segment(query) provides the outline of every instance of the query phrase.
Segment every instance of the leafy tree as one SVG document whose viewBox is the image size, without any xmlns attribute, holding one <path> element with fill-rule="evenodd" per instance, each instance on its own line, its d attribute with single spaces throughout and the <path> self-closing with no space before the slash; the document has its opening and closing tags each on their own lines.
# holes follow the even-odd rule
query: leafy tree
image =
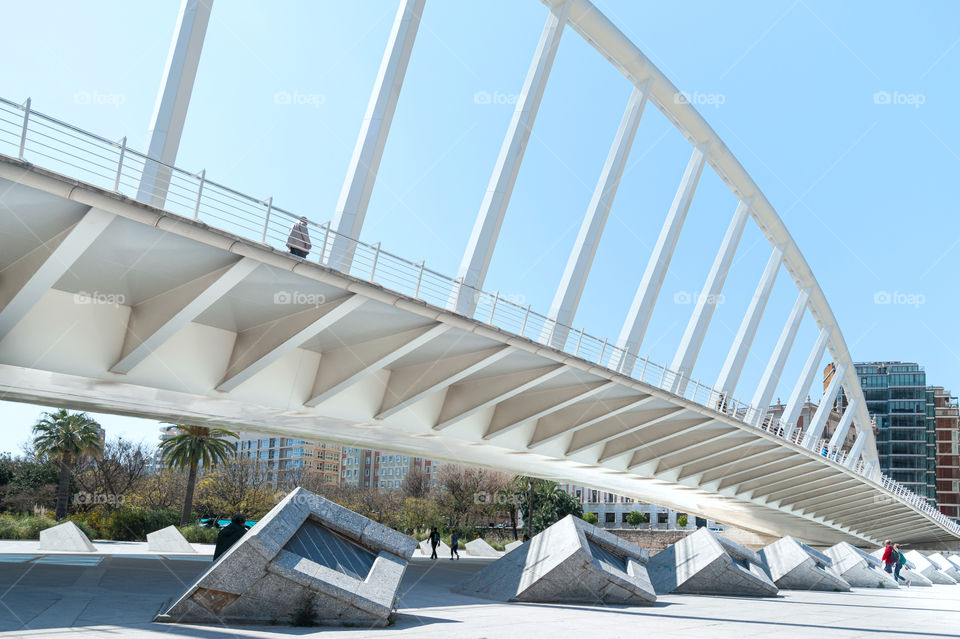
<svg viewBox="0 0 960 639">
<path fill-rule="evenodd" d="M 677 524 L 678 528 L 685 528 L 688 524 L 688 516 L 685 514 L 680 514 L 677 518 Z"/>
<path fill-rule="evenodd" d="M 410 469 L 407 475 L 403 478 L 402 491 L 405 496 L 410 498 L 423 499 L 427 497 L 430 480 L 429 476 L 418 466 Z"/>
<path fill-rule="evenodd" d="M 216 470 L 205 475 L 198 485 L 198 500 L 202 505 L 202 511 L 211 515 L 219 515 L 224 518 L 228 518 L 234 513 L 242 513 L 250 519 L 259 519 L 276 504 L 275 493 L 265 471 L 252 459 L 234 457 L 218 465 Z"/>
<path fill-rule="evenodd" d="M 180 526 L 186 526 L 190 520 L 198 470 L 201 465 L 206 469 L 213 469 L 219 464 L 227 460 L 235 453 L 237 443 L 226 441 L 227 437 L 238 438 L 234 432 L 224 429 L 187 425 L 176 425 L 179 431 L 176 435 L 160 443 L 161 460 L 167 466 L 187 471 L 188 475 Z"/>
<path fill-rule="evenodd" d="M 529 477 L 519 476 L 514 480 L 518 491 L 517 497 L 520 504 L 519 508 L 527 528 L 527 535 L 533 536 L 569 514 L 580 518 L 583 514 L 582 505 L 573 497 L 559 487 L 557 482 Z"/>
<path fill-rule="evenodd" d="M 627 523 L 633 526 L 636 526 L 644 522 L 643 513 L 635 510 L 629 513 L 626 518 Z"/>
<path fill-rule="evenodd" d="M 598 517 L 596 513 L 589 512 L 582 515 L 582 519 L 587 522 L 594 525 L 598 524 Z"/>
<path fill-rule="evenodd" d="M 151 454 L 144 445 L 118 438 L 106 442 L 99 459 L 88 458 L 80 464 L 75 476 L 78 486 L 89 494 L 109 496 L 101 504 L 109 510 L 115 509 L 124 503 L 145 472 Z M 97 504 L 83 504 L 80 508 L 88 510 Z"/>
<path fill-rule="evenodd" d="M 46 412 L 33 427 L 34 438 L 33 442 L 37 455 L 55 460 L 59 467 L 59 473 L 55 516 L 58 520 L 66 517 L 69 498 L 69 486 L 75 463 L 84 455 L 98 456 L 102 450 L 99 425 L 85 413 L 70 413 L 62 408 L 52 413 Z"/>
</svg>

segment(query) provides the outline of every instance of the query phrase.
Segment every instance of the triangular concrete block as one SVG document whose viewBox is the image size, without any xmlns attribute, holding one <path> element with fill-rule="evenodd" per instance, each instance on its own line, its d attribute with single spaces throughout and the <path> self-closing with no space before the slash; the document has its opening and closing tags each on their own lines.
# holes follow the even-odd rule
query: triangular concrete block
<svg viewBox="0 0 960 639">
<path fill-rule="evenodd" d="M 656 597 L 646 571 L 648 553 L 643 549 L 576 517 L 569 515 L 473 575 L 453 590 L 457 592 L 500 601 L 511 601 L 608 605 L 653 605 Z"/>
<path fill-rule="evenodd" d="M 940 552 L 928 555 L 929 559 L 943 572 L 955 580 L 960 581 L 960 566 L 955 564 Z"/>
<path fill-rule="evenodd" d="M 504 553 L 498 551 L 481 538 L 479 538 L 466 543 L 464 547 L 467 553 L 474 557 L 490 557 L 497 558 L 501 557 Z"/>
<path fill-rule="evenodd" d="M 911 582 L 911 586 L 919 586 L 924 587 L 933 585 L 932 581 L 922 574 L 917 571 L 917 565 L 908 558 L 906 564 L 901 568 L 900 575 L 906 580 Z M 882 547 L 869 554 L 882 562 L 882 558 L 884 551 Z"/>
<path fill-rule="evenodd" d="M 829 570 L 833 562 L 829 557 L 792 537 L 786 536 L 768 545 L 759 552 L 767 573 L 780 589 L 840 591 L 849 591 L 851 585 Z"/>
<path fill-rule="evenodd" d="M 898 584 L 891 574 L 884 572 L 881 561 L 847 542 L 841 542 L 826 550 L 825 554 L 833 561 L 832 569 L 853 587 L 878 588 L 899 588 Z"/>
<path fill-rule="evenodd" d="M 955 579 L 939 569 L 938 565 L 932 561 L 926 556 L 915 550 L 910 550 L 905 553 L 906 558 L 914 567 L 914 571 L 929 580 L 932 584 L 945 585 L 953 585 L 957 583 Z"/>
<path fill-rule="evenodd" d="M 520 540 L 516 540 L 505 545 L 505 552 L 509 553 L 513 550 L 523 545 L 524 542 Z"/>
<path fill-rule="evenodd" d="M 167 527 L 147 534 L 147 538 L 148 550 L 153 552 L 172 553 L 197 553 L 193 547 L 176 527 L 172 525 Z"/>
<path fill-rule="evenodd" d="M 96 552 L 95 548 L 83 531 L 72 521 L 68 521 L 62 524 L 40 531 L 39 538 L 39 550 L 70 552 Z"/>
<path fill-rule="evenodd" d="M 419 549 L 423 555 L 429 558 L 432 554 L 432 550 L 429 538 L 419 542 Z M 437 553 L 438 557 L 449 557 L 451 553 L 450 547 L 441 540 L 437 548 Z"/>
<path fill-rule="evenodd" d="M 776 596 L 778 588 L 762 568 L 762 559 L 758 554 L 715 533 L 706 528 L 700 528 L 652 557 L 648 565 L 648 572 L 657 594 L 675 593 L 753 596 Z"/>
<path fill-rule="evenodd" d="M 395 604 L 397 590 L 408 560 L 416 546 L 415 540 L 298 487 L 288 495 L 225 553 L 177 600 L 154 620 L 163 622 L 260 623 L 288 622 L 297 617 L 308 618 L 319 624 L 342 623 L 361 623 L 365 625 L 386 625 Z"/>
</svg>

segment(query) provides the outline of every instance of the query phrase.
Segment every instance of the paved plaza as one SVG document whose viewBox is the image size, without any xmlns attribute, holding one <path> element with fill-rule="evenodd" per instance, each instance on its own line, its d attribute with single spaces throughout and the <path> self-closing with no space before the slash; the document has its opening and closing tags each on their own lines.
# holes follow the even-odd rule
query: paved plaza
<svg viewBox="0 0 960 639">
<path fill-rule="evenodd" d="M 451 588 L 490 562 L 486 559 L 440 560 L 414 559 L 404 576 L 394 625 L 384 628 L 349 627 L 298 628 L 287 625 L 265 626 L 172 625 L 151 623 L 151 619 L 166 601 L 179 595 L 209 564 L 205 559 L 143 554 L 110 555 L 23 554 L 0 554 L 0 635 L 7 637 L 173 637 L 198 638 L 315 636 L 332 637 L 453 637 L 460 638 L 529 637 L 556 637 L 586 631 L 603 638 L 646 636 L 708 636 L 712 638 L 786 637 L 960 637 L 960 585 L 894 590 L 855 589 L 850 592 L 781 591 L 778 597 L 767 598 L 679 595 L 660 596 L 653 607 L 594 607 L 560 604 L 503 604 L 452 593 Z"/>
</svg>

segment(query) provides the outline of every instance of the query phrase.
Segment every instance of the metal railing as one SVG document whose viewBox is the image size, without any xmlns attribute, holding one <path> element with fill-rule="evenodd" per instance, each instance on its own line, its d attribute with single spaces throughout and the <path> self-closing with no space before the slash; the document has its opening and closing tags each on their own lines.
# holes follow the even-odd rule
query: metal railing
<svg viewBox="0 0 960 639">
<path fill-rule="evenodd" d="M 272 247 L 285 247 L 291 226 L 300 216 L 275 205 L 272 197 L 254 198 L 207 178 L 205 169 L 195 174 L 153 159 L 127 146 L 125 138 L 115 142 L 34 110 L 29 99 L 22 105 L 0 97 L 0 152 L 65 175 Z M 439 307 L 450 308 L 452 300 L 464 295 L 472 296 L 475 308 L 471 318 L 540 343 L 549 343 L 551 334 L 564 336 L 558 350 L 605 367 L 718 412 L 802 447 L 803 429 L 793 431 L 766 410 L 726 396 L 718 390 L 643 357 L 639 357 L 584 331 L 560 324 L 539 313 L 492 293 L 477 289 L 426 267 L 424 262 L 415 263 L 384 250 L 379 242 L 371 245 L 335 232 L 328 222 L 319 225 L 308 220 L 314 262 Z M 960 536 L 960 527 L 919 496 L 882 474 L 879 484 Z M 876 483 L 867 473 L 862 460 L 848 466 L 847 451 L 826 458 Z"/>
</svg>

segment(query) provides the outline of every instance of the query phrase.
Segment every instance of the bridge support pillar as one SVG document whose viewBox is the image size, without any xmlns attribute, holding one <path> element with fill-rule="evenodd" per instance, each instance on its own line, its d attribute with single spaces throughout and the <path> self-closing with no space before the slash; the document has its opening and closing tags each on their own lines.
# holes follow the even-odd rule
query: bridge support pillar
<svg viewBox="0 0 960 639">
<path fill-rule="evenodd" d="M 647 98 L 647 83 L 633 90 L 594 192 L 548 315 L 548 320 L 542 331 L 540 341 L 558 349 L 562 349 L 571 326 L 614 199 L 620 182 Z"/>
<path fill-rule="evenodd" d="M 802 289 L 799 294 L 786 324 L 783 329 L 751 403 L 754 411 L 753 415 L 747 417 L 747 421 L 757 425 L 761 424 L 768 411 L 769 405 L 777 385 L 806 309 L 806 305 L 809 298 L 809 289 Z"/>
<path fill-rule="evenodd" d="M 804 404 L 805 398 L 809 392 L 832 333 L 832 328 L 824 326 L 820 333 L 813 349 L 805 363 L 803 370 L 792 391 L 781 419 L 788 438 L 793 436 L 799 416 Z"/>
<path fill-rule="evenodd" d="M 348 273 L 355 250 L 355 241 L 359 238 L 382 157 L 423 12 L 425 0 L 403 0 L 399 6 L 368 106 L 331 225 L 335 233 L 329 255 L 320 256 L 329 266 Z"/>
<path fill-rule="evenodd" d="M 569 13 L 570 0 L 565 0 L 552 8 L 542 32 L 538 46 L 530 66 L 513 115 L 459 269 L 458 278 L 459 284 L 453 292 L 448 303 L 448 308 L 466 316 L 472 316 L 477 304 L 476 294 L 482 288 L 504 217 L 521 164 Z"/>
<path fill-rule="evenodd" d="M 697 358 L 727 275 L 731 266 L 749 215 L 750 203 L 741 201 L 738 206 L 727 230 L 703 288 L 697 296 L 694 311 L 689 321 L 677 352 L 670 368 L 680 373 L 684 378 L 678 378 L 672 391 L 682 396 L 686 385 L 685 379 L 690 376 Z"/>
<path fill-rule="evenodd" d="M 146 161 L 138 191 L 137 200 L 160 208 L 164 205 L 171 178 L 171 172 L 167 165 L 172 166 L 176 159 L 212 6 L 214 0 L 183 0 L 177 22 L 176 33 L 169 52 L 163 79 L 152 119 L 147 152 L 148 157 L 159 162 Z"/>
<path fill-rule="evenodd" d="M 695 147 L 645 270 L 617 342 L 617 349 L 609 360 L 609 367 L 629 376 L 650 320 L 690 205 L 705 164 L 708 145 Z"/>
<path fill-rule="evenodd" d="M 846 369 L 846 365 L 842 365 L 835 370 L 828 386 L 824 393 L 820 404 L 812 419 L 802 442 L 802 446 L 815 451 L 824 429 L 833 405 L 839 392 Z M 841 426 L 846 418 L 848 427 L 854 413 L 848 408 L 841 419 Z M 832 450 L 835 441 L 831 440 L 829 446 Z M 845 436 L 845 432 L 841 437 L 840 444 Z M 854 398 L 853 402 L 858 401 Z M 839 425 L 837 431 L 840 431 Z"/>
<path fill-rule="evenodd" d="M 735 390 L 749 351 L 783 260 L 783 249 L 779 246 L 774 248 L 762 275 L 760 281 L 746 312 L 723 365 L 716 386 L 725 400 L 729 400 Z"/>
</svg>

